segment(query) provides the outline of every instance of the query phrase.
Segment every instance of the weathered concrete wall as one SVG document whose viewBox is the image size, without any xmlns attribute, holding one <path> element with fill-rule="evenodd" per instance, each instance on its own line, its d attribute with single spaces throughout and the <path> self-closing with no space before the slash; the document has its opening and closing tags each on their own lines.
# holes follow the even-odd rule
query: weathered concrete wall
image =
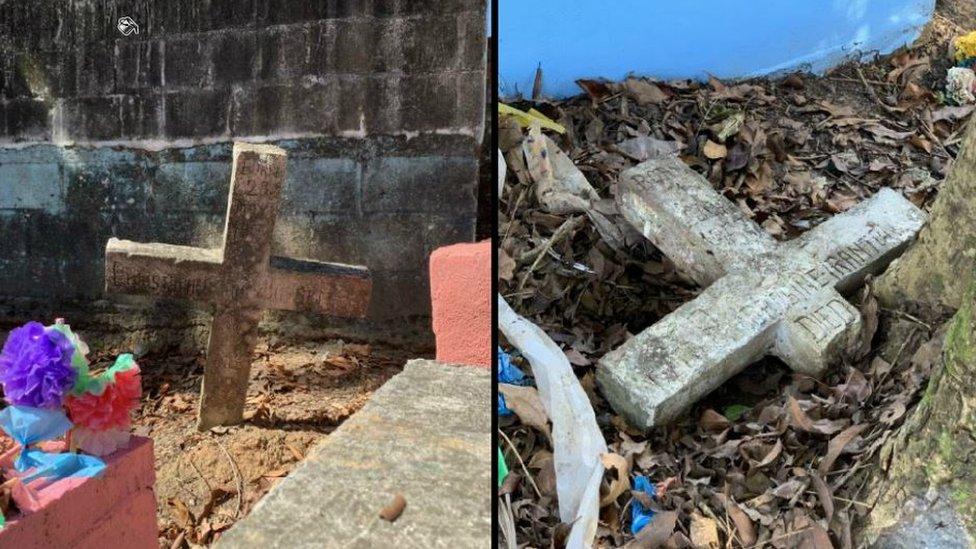
<svg viewBox="0 0 976 549">
<path fill-rule="evenodd" d="M 230 175 L 230 142 L 237 139 L 273 142 L 290 151 L 283 209 L 276 227 L 275 253 L 367 265 L 374 274 L 374 296 L 368 324 L 358 323 L 357 334 L 413 329 L 429 323 L 427 259 L 434 247 L 475 239 L 479 152 L 485 120 L 485 0 L 430 2 L 411 0 L 292 1 L 282 0 L 52 0 L 47 2 L 5 1 L 0 19 L 0 299 L 31 297 L 83 301 L 101 297 L 104 244 L 109 237 L 213 247 L 219 243 Z M 123 14 L 139 23 L 139 33 L 125 37 L 114 27 Z M 413 334 L 429 338 L 425 328 Z"/>
</svg>

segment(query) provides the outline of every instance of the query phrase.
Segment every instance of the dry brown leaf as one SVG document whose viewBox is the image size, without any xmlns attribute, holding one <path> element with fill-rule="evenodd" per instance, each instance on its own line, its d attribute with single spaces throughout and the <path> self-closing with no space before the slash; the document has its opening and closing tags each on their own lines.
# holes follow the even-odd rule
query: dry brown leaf
<svg viewBox="0 0 976 549">
<path fill-rule="evenodd" d="M 640 104 L 659 104 L 668 100 L 669 96 L 656 84 L 645 79 L 629 78 L 623 82 L 623 87 L 630 97 L 634 99 Z"/>
<path fill-rule="evenodd" d="M 931 153 L 933 147 L 932 142 L 924 138 L 917 135 L 913 135 L 909 140 L 910 143 L 917 148 L 927 153 Z"/>
<path fill-rule="evenodd" d="M 613 94 L 613 92 L 606 81 L 589 79 L 576 79 L 576 84 L 585 91 L 594 102 L 599 102 Z"/>
<path fill-rule="evenodd" d="M 284 444 L 296 461 L 300 461 L 304 459 L 304 453 L 298 448 L 291 443 L 286 441 Z"/>
<path fill-rule="evenodd" d="M 533 455 L 527 466 L 532 469 L 538 470 L 538 473 L 534 475 L 534 479 L 537 486 L 542 494 L 548 496 L 552 496 L 556 494 L 556 476 L 554 464 L 553 454 L 546 450 L 542 450 Z"/>
<path fill-rule="evenodd" d="M 720 432 L 726 429 L 730 426 L 730 422 L 726 417 L 712 409 L 706 409 L 702 415 L 699 422 L 701 426 L 705 431 L 714 432 Z"/>
<path fill-rule="evenodd" d="M 550 437 L 549 419 L 541 400 L 535 387 L 526 387 L 502 383 L 498 383 L 498 391 L 504 396 L 506 405 L 515 413 L 524 424 L 532 426 Z"/>
<path fill-rule="evenodd" d="M 878 318 L 879 306 L 877 300 L 869 291 L 859 307 L 862 319 L 862 328 L 859 337 L 859 341 L 853 357 L 856 360 L 867 356 L 871 349 L 873 339 L 878 326 Z"/>
<path fill-rule="evenodd" d="M 702 149 L 702 151 L 705 157 L 714 160 L 724 158 L 727 156 L 728 152 L 726 146 L 721 144 L 716 143 L 708 139 Z"/>
<path fill-rule="evenodd" d="M 180 523 L 181 527 L 186 528 L 192 526 L 195 521 L 193 514 L 179 496 L 168 500 L 168 503 L 172 506 L 178 518 L 178 522 Z"/>
<path fill-rule="evenodd" d="M 260 476 L 267 478 L 279 478 L 287 476 L 289 469 L 281 467 L 282 468 L 277 468 L 267 471 Z"/>
<path fill-rule="evenodd" d="M 791 395 L 788 398 L 788 410 L 790 414 L 791 422 L 793 426 L 803 431 L 812 432 L 814 429 L 813 422 L 801 408 L 798 401 Z"/>
<path fill-rule="evenodd" d="M 497 258 L 498 276 L 501 281 L 512 281 L 516 267 L 516 261 L 500 246 L 497 251 Z"/>
<path fill-rule="evenodd" d="M 677 521 L 677 513 L 674 511 L 666 511 L 657 514 L 651 522 L 639 532 L 631 542 L 624 546 L 625 549 L 658 549 L 669 539 L 674 531 Z"/>
<path fill-rule="evenodd" d="M 763 459 L 750 468 L 750 470 L 756 470 L 761 469 L 775 462 L 776 460 L 782 452 L 783 447 L 781 439 L 777 438 L 773 447 L 766 455 Z"/>
<path fill-rule="evenodd" d="M 833 549 L 833 544 L 830 539 L 828 532 L 817 522 L 810 520 L 806 529 L 801 536 L 798 549 Z"/>
<path fill-rule="evenodd" d="M 717 494 L 722 502 L 726 512 L 733 521 L 740 544 L 747 547 L 755 544 L 758 538 L 753 522 L 745 512 L 730 498 L 723 494 Z"/>
<path fill-rule="evenodd" d="M 863 431 L 868 427 L 868 424 L 858 424 L 850 427 L 841 432 L 829 441 L 827 454 L 821 462 L 818 471 L 821 475 L 825 476 L 830 470 L 836 460 L 840 455 L 844 448 L 850 443 Z"/>
<path fill-rule="evenodd" d="M 629 465 L 627 459 L 620 455 L 615 453 L 602 453 L 600 458 L 608 474 L 611 469 L 616 471 L 616 478 L 611 480 L 610 486 L 608 492 L 600 498 L 600 506 L 602 507 L 614 502 L 621 494 L 630 489 L 629 470 Z"/>
<path fill-rule="evenodd" d="M 576 349 L 571 348 L 564 350 L 564 353 L 571 364 L 575 366 L 588 366 L 593 362 L 585 356 Z"/>
<path fill-rule="evenodd" d="M 832 491 L 820 475 L 814 472 L 811 475 L 813 485 L 818 495 L 818 497 L 824 510 L 824 515 L 828 522 L 832 519 L 834 511 L 833 495 Z"/>
<path fill-rule="evenodd" d="M 720 541 L 718 535 L 717 523 L 712 519 L 696 513 L 691 514 L 690 537 L 692 542 L 696 548 L 716 548 L 720 546 Z"/>
</svg>

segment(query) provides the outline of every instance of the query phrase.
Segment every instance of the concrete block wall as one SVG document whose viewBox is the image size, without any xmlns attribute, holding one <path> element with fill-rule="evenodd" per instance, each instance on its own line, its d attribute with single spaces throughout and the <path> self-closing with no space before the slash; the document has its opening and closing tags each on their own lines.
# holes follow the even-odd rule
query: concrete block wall
<svg viewBox="0 0 976 549">
<path fill-rule="evenodd" d="M 427 257 L 440 245 L 475 240 L 479 155 L 485 120 L 485 1 L 349 0 L 53 0 L 45 2 L 11 0 L 0 11 L 0 235 L 0 305 L 7 296 L 84 300 L 102 297 L 103 251 L 107 237 L 207 246 L 219 243 L 229 182 L 231 142 L 236 139 L 273 142 L 289 151 L 288 173 L 276 232 L 275 253 L 366 265 L 374 273 L 374 297 L 368 320 L 379 332 L 429 323 Z M 114 27 L 124 14 L 140 25 L 139 33 L 125 37 Z M 429 339 L 428 329 L 414 335 Z"/>
</svg>

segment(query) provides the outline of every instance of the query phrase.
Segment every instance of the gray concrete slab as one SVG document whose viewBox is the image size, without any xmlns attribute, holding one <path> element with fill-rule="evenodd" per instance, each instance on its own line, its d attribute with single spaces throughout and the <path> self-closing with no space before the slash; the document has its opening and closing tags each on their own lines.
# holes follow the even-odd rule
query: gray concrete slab
<svg viewBox="0 0 976 549">
<path fill-rule="evenodd" d="M 228 530 L 216 545 L 221 548 L 284 547 L 291 548 L 316 547 L 478 548 L 490 546 L 492 493 L 491 474 L 491 371 L 484 368 L 444 364 L 428 360 L 413 360 L 398 374 L 377 391 L 363 409 L 351 417 L 308 454 L 306 460 L 259 502 L 250 515 Z M 379 513 L 399 492 L 407 501 L 403 514 L 392 523 L 379 518 Z"/>
</svg>

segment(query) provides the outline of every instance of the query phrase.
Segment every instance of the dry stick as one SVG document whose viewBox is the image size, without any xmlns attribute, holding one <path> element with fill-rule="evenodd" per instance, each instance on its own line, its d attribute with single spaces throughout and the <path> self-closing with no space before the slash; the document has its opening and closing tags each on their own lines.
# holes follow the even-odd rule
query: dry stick
<svg viewBox="0 0 976 549">
<path fill-rule="evenodd" d="M 524 263 L 533 258 L 537 260 L 539 256 L 543 255 L 549 250 L 556 240 L 562 238 L 562 233 L 568 229 L 564 228 L 570 223 L 576 223 L 581 217 L 571 217 L 564 220 L 562 224 L 555 230 L 549 239 L 526 252 L 520 255 L 516 260 L 520 263 Z"/>
<path fill-rule="evenodd" d="M 216 438 L 213 439 L 230 462 L 236 480 L 238 492 L 238 503 L 235 518 L 239 517 L 242 511 L 243 499 L 243 483 L 240 471 L 236 462 L 221 442 Z"/>
<path fill-rule="evenodd" d="M 511 494 L 505 494 L 504 497 L 505 498 L 504 505 L 499 505 L 500 512 L 499 527 L 502 533 L 507 549 L 517 549 L 516 527 L 515 526 L 514 515 L 511 508 Z"/>
<path fill-rule="evenodd" d="M 856 71 L 860 79 L 867 91 L 870 98 L 887 112 L 891 112 L 891 107 L 881 101 L 873 87 L 868 82 L 860 66 L 855 66 Z"/>
<path fill-rule="evenodd" d="M 895 309 L 882 308 L 885 312 L 893 314 L 897 316 L 901 316 L 908 320 L 926 327 L 929 331 L 933 330 L 931 325 L 912 315 L 902 311 Z"/>
<path fill-rule="evenodd" d="M 507 443 L 515 455 L 531 484 L 535 490 L 540 500 L 543 498 L 542 494 L 528 470 L 523 460 L 511 440 L 499 429 L 498 432 Z"/>
<path fill-rule="evenodd" d="M 511 221 L 515 218 L 515 214 L 522 201 L 526 191 L 524 186 L 520 191 L 518 197 L 517 197 L 513 207 L 511 209 L 509 216 L 510 221 L 505 233 L 499 241 L 499 242 L 503 242 L 507 239 L 514 224 Z"/>
<path fill-rule="evenodd" d="M 854 497 L 859 497 L 861 492 L 864 488 L 868 481 L 870 477 L 866 475 L 860 485 L 857 489 L 852 495 Z M 845 512 L 849 511 L 853 504 L 860 503 L 865 506 L 869 510 L 873 508 L 873 505 L 869 506 L 863 503 L 857 501 L 853 500 L 848 500 L 845 506 Z M 835 499 L 841 499 L 840 497 Z"/>
<path fill-rule="evenodd" d="M 917 122 L 918 120 L 920 126 L 923 131 L 942 151 L 945 158 L 951 159 L 952 157 L 948 150 L 945 147 L 940 139 L 935 136 L 932 130 L 925 121 L 920 118 L 921 117 L 916 116 Z"/>
<path fill-rule="evenodd" d="M 207 486 L 209 492 L 213 493 L 213 487 L 209 481 L 202 473 L 196 465 L 192 458 L 192 457 L 187 456 L 187 459 L 196 472 L 204 482 Z"/>
<path fill-rule="evenodd" d="M 523 275 L 518 288 L 518 292 L 522 290 L 531 274 L 537 267 L 546 253 L 552 246 L 566 235 L 579 226 L 585 218 L 583 215 L 578 217 L 572 217 L 563 222 L 546 243 L 541 248 L 533 249 L 526 253 L 524 257 L 530 256 L 534 253 L 538 253 L 536 259 Z"/>
<path fill-rule="evenodd" d="M 887 85 L 890 83 L 877 80 L 867 80 L 848 77 L 841 77 L 827 77 L 824 79 L 831 81 L 854 82 L 868 82 L 873 84 L 882 85 Z"/>
<path fill-rule="evenodd" d="M 743 549 L 753 549 L 758 548 L 765 545 L 766 543 L 770 543 L 793 536 L 800 534 L 812 528 L 808 526 L 800 529 L 777 536 L 765 541 L 759 542 Z"/>
<path fill-rule="evenodd" d="M 186 534 L 186 530 L 181 530 L 176 538 L 170 546 L 170 549 L 178 549 L 182 547 L 185 541 Z"/>
</svg>

